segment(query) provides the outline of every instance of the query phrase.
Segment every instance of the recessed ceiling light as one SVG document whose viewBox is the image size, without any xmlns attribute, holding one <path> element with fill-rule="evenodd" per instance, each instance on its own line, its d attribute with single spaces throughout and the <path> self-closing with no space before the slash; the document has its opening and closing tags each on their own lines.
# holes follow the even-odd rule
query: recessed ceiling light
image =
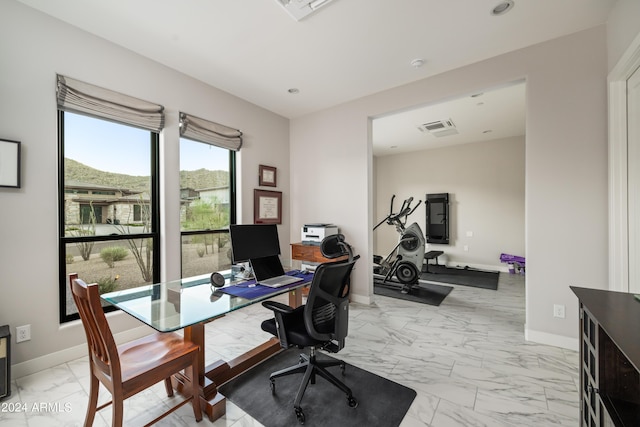
<svg viewBox="0 0 640 427">
<path fill-rule="evenodd" d="M 288 89 L 288 91 L 290 94 L 298 94 L 300 92 L 298 88 L 292 88 Z"/>
<path fill-rule="evenodd" d="M 514 1 L 512 0 L 505 0 L 495 6 L 491 11 L 491 15 L 496 16 L 502 15 L 506 13 L 511 10 L 514 6 Z"/>
<path fill-rule="evenodd" d="M 423 66 L 425 63 L 426 62 L 422 59 L 419 58 L 412 60 L 410 63 L 411 66 L 415 68 L 419 68 Z"/>
</svg>

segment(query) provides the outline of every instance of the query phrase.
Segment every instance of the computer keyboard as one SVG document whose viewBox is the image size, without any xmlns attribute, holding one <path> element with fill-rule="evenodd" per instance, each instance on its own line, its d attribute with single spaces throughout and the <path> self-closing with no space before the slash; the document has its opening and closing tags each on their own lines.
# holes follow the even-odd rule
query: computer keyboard
<svg viewBox="0 0 640 427">
<path fill-rule="evenodd" d="M 285 275 L 263 280 L 258 283 L 265 286 L 274 287 L 278 287 L 298 282 L 304 280 L 300 278 L 293 276 L 287 276 Z"/>
</svg>

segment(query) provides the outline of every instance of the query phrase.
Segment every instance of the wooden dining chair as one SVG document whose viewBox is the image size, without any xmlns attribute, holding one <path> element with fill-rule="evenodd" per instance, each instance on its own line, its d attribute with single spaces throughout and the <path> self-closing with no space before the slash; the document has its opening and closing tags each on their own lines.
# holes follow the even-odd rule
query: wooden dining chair
<svg viewBox="0 0 640 427">
<path fill-rule="evenodd" d="M 90 366 L 90 387 L 89 400 L 84 427 L 92 426 L 97 411 L 112 403 L 112 426 L 123 426 L 123 406 L 124 400 L 164 380 L 168 397 L 174 396 L 170 377 L 182 370 L 191 370 L 189 378 L 198 378 L 198 359 L 199 347 L 175 333 L 158 333 L 117 346 L 102 308 L 97 284 L 86 284 L 74 273 L 69 276 L 71 291 L 85 330 L 88 345 Z M 188 397 L 152 421 L 147 426 L 155 423 L 191 400 L 196 421 L 202 420 L 199 393 L 199 383 L 191 380 L 191 390 L 183 390 Z M 101 382 L 112 395 L 112 400 L 98 407 L 98 391 Z"/>
</svg>

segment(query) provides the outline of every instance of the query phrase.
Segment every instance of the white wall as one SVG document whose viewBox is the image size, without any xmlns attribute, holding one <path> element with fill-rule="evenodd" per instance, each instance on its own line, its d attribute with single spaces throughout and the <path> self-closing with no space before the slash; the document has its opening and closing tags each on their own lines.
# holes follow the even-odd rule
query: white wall
<svg viewBox="0 0 640 427">
<path fill-rule="evenodd" d="M 55 92 L 56 72 L 61 74 L 164 105 L 166 110 L 166 127 L 161 138 L 162 200 L 162 245 L 163 279 L 179 278 L 180 272 L 179 203 L 179 155 L 178 114 L 180 110 L 243 130 L 245 143 L 239 161 L 242 222 L 252 222 L 253 190 L 258 185 L 258 164 L 278 167 L 278 190 L 283 191 L 285 208 L 290 198 L 288 149 L 289 131 L 288 120 L 77 29 L 12 1 L 3 1 L 0 21 L 0 137 L 22 141 L 22 189 L 0 189 L 0 287 L 0 324 L 20 325 L 31 324 L 32 341 L 13 345 L 13 363 L 18 364 L 14 376 L 60 361 L 86 354 L 85 336 L 78 321 L 60 327 L 58 314 L 57 149 L 57 116 Z M 140 324 L 120 312 L 110 316 L 115 334 L 138 326 Z M 284 208 L 280 230 L 281 246 L 288 247 L 290 230 L 288 209 Z M 53 353 L 46 361 L 42 357 Z"/>
<path fill-rule="evenodd" d="M 291 156 L 291 197 L 295 202 L 291 204 L 291 234 L 299 233 L 302 226 L 307 223 L 332 223 L 338 226 L 348 242 L 352 245 L 355 253 L 362 256 L 352 274 L 353 282 L 358 284 L 352 298 L 357 302 L 369 303 L 372 290 L 361 284 L 366 283 L 373 267 L 372 260 L 372 242 L 368 225 L 372 222 L 372 211 L 369 202 L 372 196 L 372 163 L 371 144 L 357 142 L 362 137 L 368 138 L 371 123 L 359 114 L 339 107 L 292 121 L 290 135 L 292 143 L 290 144 Z"/>
<path fill-rule="evenodd" d="M 525 257 L 525 141 L 524 136 L 387 156 L 376 157 L 375 191 L 377 202 L 374 206 L 376 223 L 388 215 L 392 195 L 396 194 L 395 207 L 397 213 L 403 200 L 412 196 L 415 202 L 422 199 L 423 203 L 408 219 L 407 224 L 417 222 L 424 232 L 426 225 L 425 194 L 430 193 L 449 193 L 450 203 L 450 241 L 449 245 L 427 244 L 427 250 L 441 250 L 446 253 L 438 259 L 440 263 L 498 270 L 508 268 L 498 260 L 502 252 Z M 398 234 L 394 227 L 384 224 L 375 231 L 374 253 L 384 256 L 397 244 Z M 468 231 L 472 231 L 472 237 L 467 236 Z"/>
<path fill-rule="evenodd" d="M 618 0 L 611 12 L 607 24 L 607 40 L 608 62 L 608 70 L 611 71 L 620 59 L 634 38 L 640 35 L 640 1 L 636 0 Z"/>
<path fill-rule="evenodd" d="M 354 280 L 353 293 L 355 300 L 369 300 L 371 295 L 372 217 L 370 213 L 374 207 L 370 183 L 371 179 L 370 142 L 370 118 L 413 107 L 437 102 L 525 78 L 527 83 L 527 102 L 525 162 L 525 230 L 527 266 L 526 287 L 526 335 L 531 340 L 577 348 L 578 313 L 577 301 L 569 285 L 607 288 L 607 202 L 606 77 L 607 61 L 605 28 L 603 26 L 513 52 L 312 114 L 291 121 L 291 144 L 292 173 L 296 180 L 291 189 L 291 198 L 308 200 L 304 207 L 293 206 L 291 219 L 292 231 L 314 218 L 339 223 L 364 257 Z M 554 303 L 566 305 L 566 320 L 552 317 Z M 329 163 L 308 161 L 310 153 L 320 153 L 322 159 L 331 159 Z M 329 176 L 334 178 L 334 185 L 321 185 L 319 180 Z M 335 208 L 334 200 L 349 203 L 340 210 Z M 336 180 L 344 172 L 345 181 Z"/>
</svg>

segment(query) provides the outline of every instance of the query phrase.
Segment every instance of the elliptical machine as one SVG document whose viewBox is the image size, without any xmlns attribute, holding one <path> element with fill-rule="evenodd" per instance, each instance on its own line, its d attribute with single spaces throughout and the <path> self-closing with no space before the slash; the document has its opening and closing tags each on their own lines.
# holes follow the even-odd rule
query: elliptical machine
<svg viewBox="0 0 640 427">
<path fill-rule="evenodd" d="M 385 258 L 374 254 L 374 276 L 378 283 L 389 287 L 398 288 L 404 293 L 408 293 L 413 286 L 418 283 L 424 260 L 425 246 L 426 242 L 422 230 L 416 222 L 405 228 L 408 217 L 420 206 L 421 200 L 412 208 L 413 197 L 405 199 L 398 213 L 393 212 L 395 195 L 391 197 L 390 214 L 373 228 L 374 231 L 385 222 L 389 225 L 393 225 L 400 235 L 398 243 Z M 390 280 L 395 276 L 397 282 Z"/>
</svg>

